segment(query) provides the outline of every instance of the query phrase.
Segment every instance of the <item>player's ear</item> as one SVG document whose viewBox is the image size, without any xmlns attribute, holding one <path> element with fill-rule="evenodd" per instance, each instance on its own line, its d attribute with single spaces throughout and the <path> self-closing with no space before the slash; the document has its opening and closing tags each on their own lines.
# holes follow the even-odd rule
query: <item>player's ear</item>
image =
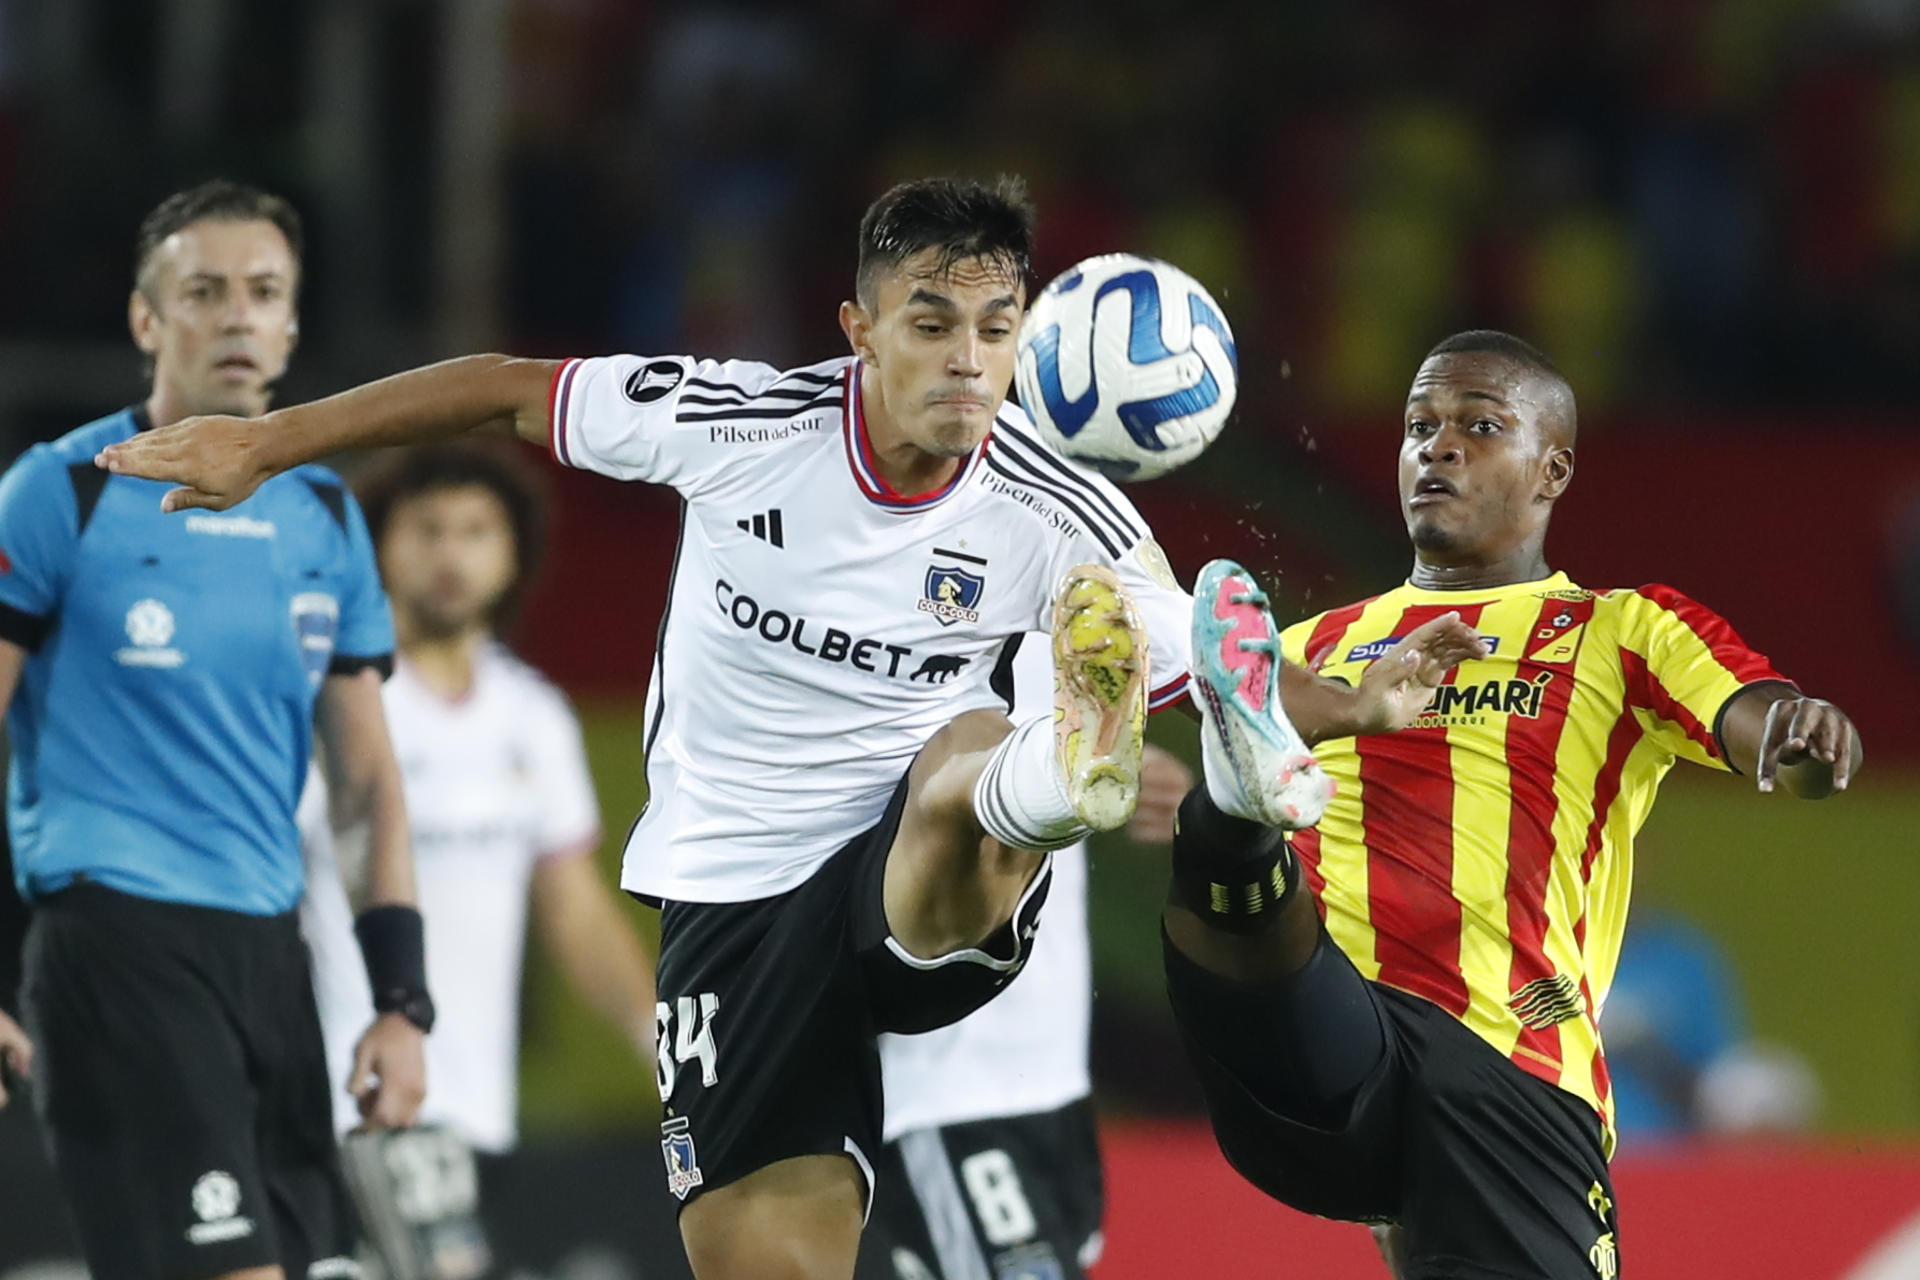
<svg viewBox="0 0 1920 1280">
<path fill-rule="evenodd" d="M 1541 497 L 1549 501 L 1557 499 L 1569 487 L 1574 471 L 1574 452 L 1571 448 L 1562 447 L 1551 450 L 1546 456 L 1542 484 Z"/>
<path fill-rule="evenodd" d="M 159 314 L 143 291 L 137 288 L 130 295 L 128 306 L 128 319 L 130 331 L 137 348 L 145 354 L 151 356 L 157 354 L 159 340 L 158 331 L 161 321 Z"/>
<path fill-rule="evenodd" d="M 841 302 L 838 314 L 839 323 L 853 353 L 867 363 L 877 363 L 870 341 L 873 320 L 863 305 L 856 301 L 849 300 Z"/>
</svg>

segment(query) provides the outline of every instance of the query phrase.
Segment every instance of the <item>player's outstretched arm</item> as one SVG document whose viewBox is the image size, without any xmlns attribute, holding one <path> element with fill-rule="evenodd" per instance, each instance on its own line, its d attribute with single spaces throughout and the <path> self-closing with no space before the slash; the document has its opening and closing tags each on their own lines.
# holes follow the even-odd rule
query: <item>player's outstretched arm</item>
<svg viewBox="0 0 1920 1280">
<path fill-rule="evenodd" d="M 1846 788 L 1863 763 L 1863 746 L 1856 727 L 1843 711 L 1822 699 L 1803 697 L 1790 684 L 1769 681 L 1742 689 L 1728 705 L 1721 723 L 1722 744 L 1730 763 L 1755 780 L 1758 790 L 1771 793 L 1779 783 L 1799 799 L 1821 799 Z"/>
<path fill-rule="evenodd" d="M 1309 745 L 1328 739 L 1394 731 L 1411 725 L 1431 701 L 1450 670 L 1463 661 L 1487 656 L 1487 648 L 1476 632 L 1462 622 L 1457 612 L 1448 612 L 1417 627 L 1369 666 L 1356 687 L 1325 679 L 1288 663 L 1281 672 L 1281 694 L 1287 716 Z"/>
<path fill-rule="evenodd" d="M 104 448 L 94 461 L 111 472 L 173 482 L 180 486 L 163 496 L 163 511 L 199 508 L 222 510 L 240 503 L 270 476 L 344 450 L 426 442 L 493 424 L 508 425 L 525 440 L 546 441 L 548 392 L 558 363 L 488 354 L 462 357 L 398 374 L 311 403 L 279 409 L 258 418 L 218 416 L 193 417 Z"/>
</svg>

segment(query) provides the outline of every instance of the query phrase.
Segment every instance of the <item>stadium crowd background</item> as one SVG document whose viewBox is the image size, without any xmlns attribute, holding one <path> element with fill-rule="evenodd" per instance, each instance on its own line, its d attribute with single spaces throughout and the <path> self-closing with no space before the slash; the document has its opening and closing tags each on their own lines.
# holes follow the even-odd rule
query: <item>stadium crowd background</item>
<svg viewBox="0 0 1920 1280">
<path fill-rule="evenodd" d="M 1549 552 L 1589 584 L 1670 580 L 1732 618 L 1755 645 L 1858 716 L 1872 761 L 1858 792 L 1813 813 L 1708 776 L 1676 778 L 1642 845 L 1640 901 L 1693 921 L 1723 949 L 1756 1036 L 1792 1048 L 1820 1081 L 1815 1126 L 1856 1140 L 1920 1134 L 1920 964 L 1908 943 L 1920 872 L 1920 397 L 1920 0 L 1621 0 L 1206 4 L 985 0 L 962 9 L 874 0 L 807 4 L 536 0 L 0 0 L 0 457 L 136 398 L 141 371 L 123 327 L 132 227 L 158 196 L 223 173 L 287 192 L 310 222 L 302 344 L 285 396 L 302 399 L 438 356 L 491 347 L 536 354 L 692 351 L 794 363 L 839 350 L 831 309 L 848 290 L 855 218 L 874 192 L 905 174 L 1012 170 L 1028 176 L 1042 212 L 1041 278 L 1090 253 L 1122 248 L 1177 260 L 1219 295 L 1239 335 L 1244 387 L 1236 424 L 1200 465 L 1138 493 L 1184 577 L 1208 554 L 1235 554 L 1279 578 L 1292 607 L 1371 593 L 1405 573 L 1389 475 L 1406 377 L 1433 340 L 1463 326 L 1505 327 L 1546 347 L 1569 373 L 1584 407 L 1581 470 Z M 555 549 L 518 638 L 581 704 L 610 836 L 606 865 L 642 798 L 637 706 L 671 553 L 672 497 L 554 473 Z M 1096 1081 L 1116 1115 L 1189 1106 L 1159 986 L 1154 925 L 1164 868 L 1116 846 L 1095 861 Z M 530 977 L 524 1099 L 528 1137 L 623 1131 L 647 1141 L 654 1100 L 631 1055 L 537 968 Z M 11 1000 L 11 947 L 0 948 L 0 1000 Z M 1183 723 L 1160 728 L 1177 751 L 1193 745 Z"/>
</svg>

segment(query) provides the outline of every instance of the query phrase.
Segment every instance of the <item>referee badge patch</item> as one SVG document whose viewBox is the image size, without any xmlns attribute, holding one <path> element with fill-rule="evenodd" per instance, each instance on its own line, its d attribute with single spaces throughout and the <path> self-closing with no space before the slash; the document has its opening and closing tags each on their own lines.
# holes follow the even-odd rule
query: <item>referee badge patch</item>
<svg viewBox="0 0 1920 1280">
<path fill-rule="evenodd" d="M 704 1176 L 699 1167 L 693 1140 L 690 1133 L 690 1120 L 684 1116 L 665 1121 L 661 1126 L 663 1135 L 662 1146 L 666 1166 L 668 1190 L 683 1202 L 694 1188 L 703 1184 Z"/>
</svg>

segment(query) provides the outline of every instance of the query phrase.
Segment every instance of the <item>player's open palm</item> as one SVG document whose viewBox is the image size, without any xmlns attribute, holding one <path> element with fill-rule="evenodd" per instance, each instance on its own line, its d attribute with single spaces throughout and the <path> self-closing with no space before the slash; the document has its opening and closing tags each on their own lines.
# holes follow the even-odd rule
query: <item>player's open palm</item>
<svg viewBox="0 0 1920 1280">
<path fill-rule="evenodd" d="M 189 417 L 173 425 L 141 433 L 103 449 L 94 461 L 112 473 L 173 482 L 180 486 L 163 496 L 163 511 L 176 511 L 193 508 L 224 510 L 237 504 L 252 494 L 270 473 L 259 458 L 259 423 L 246 417 L 211 416 Z"/>
<path fill-rule="evenodd" d="M 348 1090 L 356 1099 L 366 1128 L 394 1128 L 415 1124 L 425 1095 L 424 1035 L 414 1024 L 398 1014 L 390 1013 L 378 1016 L 356 1046 Z"/>
<path fill-rule="evenodd" d="M 33 1046 L 23 1029 L 4 1012 L 0 1012 L 0 1064 L 6 1071 L 0 1071 L 0 1106 L 5 1106 L 9 1098 L 4 1086 L 6 1072 L 24 1080 L 30 1074 L 34 1053 Z"/>
<path fill-rule="evenodd" d="M 1432 701 L 1436 691 L 1458 663 L 1487 656 L 1487 646 L 1473 629 L 1465 625 L 1457 612 L 1449 612 L 1426 622 L 1409 633 L 1366 669 L 1356 690 L 1358 733 L 1387 732 L 1410 726 Z"/>
</svg>

